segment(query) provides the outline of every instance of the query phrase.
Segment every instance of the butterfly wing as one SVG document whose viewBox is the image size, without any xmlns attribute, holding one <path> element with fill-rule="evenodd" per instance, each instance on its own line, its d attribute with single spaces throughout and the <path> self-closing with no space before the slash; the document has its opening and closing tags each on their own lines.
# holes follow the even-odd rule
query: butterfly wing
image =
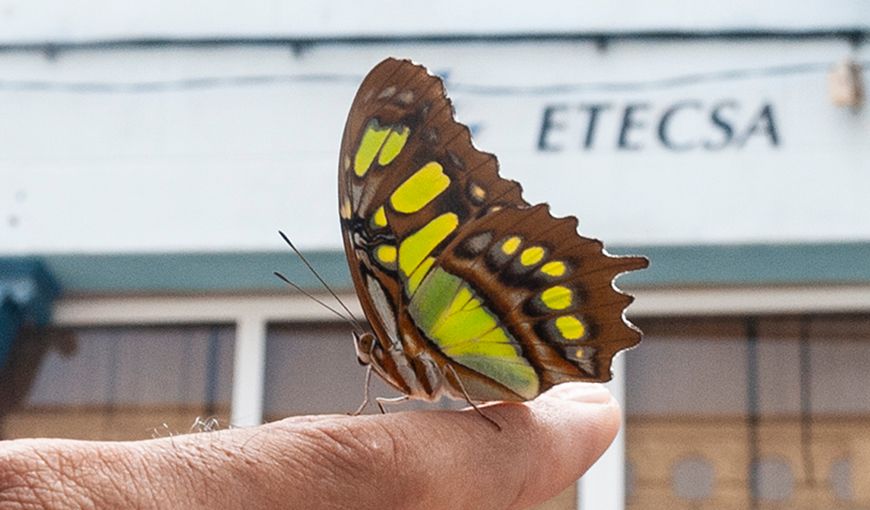
<svg viewBox="0 0 870 510">
<path fill-rule="evenodd" d="M 630 299 L 611 287 L 616 273 L 646 266 L 646 259 L 607 257 L 598 241 L 579 237 L 574 218 L 555 220 L 543 206 L 531 206 L 522 199 L 519 184 L 499 177 L 496 157 L 473 147 L 468 127 L 456 122 L 441 80 L 411 62 L 387 59 L 370 71 L 354 99 L 343 136 L 339 173 L 339 199 L 344 243 L 353 281 L 364 311 L 379 341 L 371 362 L 380 375 L 398 389 L 413 396 L 435 398 L 441 391 L 461 398 L 463 392 L 478 400 L 531 398 L 552 385 L 565 380 L 608 380 L 612 354 L 639 341 L 639 332 L 621 317 Z"/>
<path fill-rule="evenodd" d="M 546 203 L 526 208 L 505 208 L 487 215 L 469 224 L 449 245 L 437 263 L 443 270 L 464 280 L 481 296 L 485 296 L 485 304 L 500 319 L 500 323 L 519 344 L 523 355 L 535 369 L 539 379 L 539 392 L 567 380 L 604 381 L 611 379 L 610 364 L 615 353 L 635 345 L 641 340 L 641 332 L 625 319 L 623 311 L 634 299 L 615 288 L 612 281 L 621 273 L 646 267 L 649 261 L 642 257 L 614 257 L 606 254 L 600 241 L 578 235 L 576 218 L 553 218 Z"/>
</svg>

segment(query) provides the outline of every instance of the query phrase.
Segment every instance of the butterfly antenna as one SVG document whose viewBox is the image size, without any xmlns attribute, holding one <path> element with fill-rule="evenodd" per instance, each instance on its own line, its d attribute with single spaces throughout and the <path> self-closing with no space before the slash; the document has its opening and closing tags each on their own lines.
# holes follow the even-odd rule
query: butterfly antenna
<svg viewBox="0 0 870 510">
<path fill-rule="evenodd" d="M 360 330 L 358 323 L 344 315 L 313 295 L 297 284 L 291 281 L 281 273 L 276 271 L 273 274 L 287 284 L 330 311 L 338 317 L 347 322 L 355 329 Z"/>
<path fill-rule="evenodd" d="M 330 294 L 341 306 L 348 315 L 350 321 L 361 331 L 364 329 L 354 317 L 353 314 L 344 303 L 325 281 L 309 262 L 282 231 L 279 230 L 279 234 L 288 245 Z M 285 279 L 288 283 L 292 283 Z M 294 285 L 298 290 L 298 286 Z"/>
</svg>

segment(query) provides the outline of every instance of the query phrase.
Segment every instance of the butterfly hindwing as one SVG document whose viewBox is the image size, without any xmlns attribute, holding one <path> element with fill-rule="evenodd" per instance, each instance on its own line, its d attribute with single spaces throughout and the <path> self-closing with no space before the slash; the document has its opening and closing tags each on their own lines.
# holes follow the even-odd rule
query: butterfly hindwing
<svg viewBox="0 0 870 510">
<path fill-rule="evenodd" d="M 545 204 L 523 209 L 507 208 L 492 213 L 468 225 L 446 250 L 452 256 L 439 258 L 438 264 L 448 272 L 457 275 L 477 289 L 489 307 L 499 315 L 502 324 L 522 345 L 523 352 L 540 374 L 542 390 L 564 381 L 577 380 L 603 381 L 610 379 L 610 364 L 614 353 L 639 343 L 641 333 L 622 316 L 632 297 L 618 291 L 611 283 L 618 274 L 648 266 L 643 257 L 613 257 L 606 254 L 600 241 L 578 235 L 576 218 L 553 218 Z"/>
<path fill-rule="evenodd" d="M 456 121 L 441 80 L 412 62 L 387 59 L 373 69 L 363 82 L 351 108 L 342 143 L 339 176 L 339 201 L 345 247 L 356 291 L 379 342 L 372 363 L 377 372 L 399 390 L 419 398 L 435 398 L 442 393 L 461 398 L 466 394 L 475 400 L 528 399 L 563 380 L 607 380 L 613 354 L 640 341 L 638 332 L 621 315 L 631 298 L 613 289 L 612 281 L 618 273 L 646 266 L 646 259 L 607 257 L 600 242 L 578 236 L 576 218 L 553 219 L 545 205 L 531 206 L 522 199 L 520 184 L 499 177 L 496 156 L 475 149 L 468 128 Z"/>
</svg>

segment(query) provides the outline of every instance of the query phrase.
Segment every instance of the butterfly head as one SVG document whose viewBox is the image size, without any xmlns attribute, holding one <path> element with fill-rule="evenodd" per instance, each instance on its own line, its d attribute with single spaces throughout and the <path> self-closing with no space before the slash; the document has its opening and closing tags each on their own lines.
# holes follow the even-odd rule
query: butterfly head
<svg viewBox="0 0 870 510">
<path fill-rule="evenodd" d="M 354 340 L 354 344 L 358 361 L 362 366 L 366 366 L 372 364 L 372 354 L 376 344 L 374 335 L 369 332 L 360 333 L 355 331 L 353 332 Z"/>
</svg>

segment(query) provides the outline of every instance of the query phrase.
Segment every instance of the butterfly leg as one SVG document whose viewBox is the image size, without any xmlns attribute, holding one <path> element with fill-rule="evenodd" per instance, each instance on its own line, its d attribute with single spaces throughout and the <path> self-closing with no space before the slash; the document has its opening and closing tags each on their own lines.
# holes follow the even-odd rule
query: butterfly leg
<svg viewBox="0 0 870 510">
<path fill-rule="evenodd" d="M 467 403 L 482 417 L 493 425 L 499 432 L 503 428 L 492 418 L 484 413 L 472 400 L 469 396 L 465 388 L 454 367 L 448 364 L 445 368 L 450 372 L 457 383 L 465 398 Z"/>
<path fill-rule="evenodd" d="M 370 385 L 373 368 L 370 364 L 366 371 L 364 387 L 364 397 L 363 401 L 357 409 L 352 414 L 352 416 L 360 415 L 365 408 L 368 404 L 370 400 Z"/>
<path fill-rule="evenodd" d="M 406 395 L 402 395 L 400 396 L 391 398 L 377 397 L 375 399 L 378 406 L 382 414 L 387 414 L 384 404 L 393 404 L 402 402 L 408 400 L 410 397 Z"/>
</svg>

